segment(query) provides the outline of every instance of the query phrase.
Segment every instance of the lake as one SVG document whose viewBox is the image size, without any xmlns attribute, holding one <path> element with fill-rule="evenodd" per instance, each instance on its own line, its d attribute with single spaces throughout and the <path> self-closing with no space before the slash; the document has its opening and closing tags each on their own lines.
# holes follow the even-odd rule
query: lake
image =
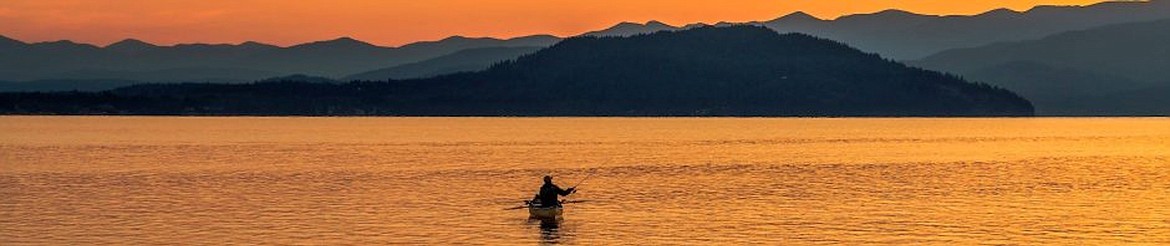
<svg viewBox="0 0 1170 246">
<path fill-rule="evenodd" d="M 483 244 L 495 245 L 568 244 L 733 244 L 1170 244 L 1170 119 L 1164 118 L 860 118 L 494 118 L 0 117 L 0 245 L 53 244 Z M 557 184 L 568 187 L 593 174 L 568 201 L 563 221 L 529 220 L 526 210 L 507 210 L 533 195 L 545 174 L 555 175 Z"/>
</svg>

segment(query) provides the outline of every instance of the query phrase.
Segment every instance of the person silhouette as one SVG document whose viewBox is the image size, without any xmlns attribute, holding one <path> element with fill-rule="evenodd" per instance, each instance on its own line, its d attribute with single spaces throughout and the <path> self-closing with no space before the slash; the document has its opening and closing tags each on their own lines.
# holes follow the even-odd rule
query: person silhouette
<svg viewBox="0 0 1170 246">
<path fill-rule="evenodd" d="M 575 188 L 563 189 L 553 183 L 553 178 L 550 174 L 543 177 L 544 183 L 540 188 L 537 194 L 534 198 L 532 204 L 537 207 L 560 207 L 561 205 L 559 200 L 559 196 L 566 196 L 576 191 Z"/>
</svg>

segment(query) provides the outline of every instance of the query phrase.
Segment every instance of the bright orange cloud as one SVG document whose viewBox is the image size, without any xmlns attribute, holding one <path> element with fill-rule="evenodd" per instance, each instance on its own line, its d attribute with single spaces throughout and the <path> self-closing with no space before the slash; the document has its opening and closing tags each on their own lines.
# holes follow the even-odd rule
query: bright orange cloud
<svg viewBox="0 0 1170 246">
<path fill-rule="evenodd" d="M 899 9 L 928 14 L 973 14 L 1004 7 L 1023 11 L 1036 5 L 1081 5 L 1094 3 L 1100 0 L 986 0 L 982 1 L 894 0 L 297 0 L 236 0 L 230 1 L 136 0 L 103 1 L 81 0 L 0 0 L 0 34 L 27 41 L 43 41 L 68 39 L 104 45 L 125 38 L 135 38 L 162 44 L 199 42 L 234 43 L 251 40 L 283 45 L 348 36 L 379 44 L 392 46 L 422 40 L 434 40 L 453 35 L 507 37 L 536 34 L 573 35 L 610 26 L 618 22 L 658 20 L 677 25 L 700 22 L 769 20 L 797 10 L 825 18 L 833 18 L 846 14 L 874 12 L 886 9 Z"/>
</svg>

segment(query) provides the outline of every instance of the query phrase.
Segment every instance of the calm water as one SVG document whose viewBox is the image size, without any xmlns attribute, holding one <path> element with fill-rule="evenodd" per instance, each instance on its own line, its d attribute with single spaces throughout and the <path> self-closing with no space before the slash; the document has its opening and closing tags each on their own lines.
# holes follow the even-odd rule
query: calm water
<svg viewBox="0 0 1170 246">
<path fill-rule="evenodd" d="M 1146 118 L 1082 119 L 735 119 L 519 118 L 180 118 L 158 117 L 0 117 L 0 245 L 47 244 L 384 244 L 517 244 L 558 243 L 581 244 L 1076 244 L 1170 244 L 1170 119 Z M 506 210 L 533 194 L 543 174 L 552 173 L 567 187 L 592 172 L 596 175 L 581 186 L 560 222 L 529 221 L 525 210 Z"/>
</svg>

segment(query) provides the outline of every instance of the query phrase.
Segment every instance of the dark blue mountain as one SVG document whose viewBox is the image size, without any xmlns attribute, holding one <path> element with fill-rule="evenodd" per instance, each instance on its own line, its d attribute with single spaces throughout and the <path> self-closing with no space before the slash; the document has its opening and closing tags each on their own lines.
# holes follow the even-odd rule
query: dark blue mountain
<svg viewBox="0 0 1170 246">
<path fill-rule="evenodd" d="M 644 24 L 629 22 L 623 22 L 609 28 L 602 30 L 590 32 L 580 35 L 583 36 L 608 37 L 626 37 L 641 34 L 647 34 L 662 31 L 671 31 L 680 30 L 680 28 L 657 21 L 650 21 Z"/>
<path fill-rule="evenodd" d="M 951 50 L 909 63 L 920 67 L 959 74 L 971 79 L 1011 89 L 1033 100 L 1042 113 L 1083 115 L 1094 114 L 1099 111 L 1077 111 L 1089 107 L 1069 104 L 1081 102 L 1073 98 L 1098 98 L 1115 93 L 1140 90 L 1144 87 L 1170 87 L 1170 53 L 1170 19 L 1156 21 L 1120 24 L 1058 34 L 1035 40 L 1002 43 L 972 48 Z M 1094 101 L 1105 104 L 1095 108 L 1108 108 L 1112 105 L 1116 113 L 1128 112 L 1128 105 L 1139 105 L 1143 101 L 1153 104 L 1159 102 L 1136 98 L 1130 100 L 1108 101 Z M 1170 114 L 1170 107 L 1163 107 L 1162 114 Z M 1157 107 L 1142 107 L 1148 109 Z"/>
<path fill-rule="evenodd" d="M 918 14 L 897 10 L 890 10 L 869 14 L 848 15 L 832 20 L 823 20 L 800 12 L 769 21 L 757 23 L 781 32 L 799 32 L 843 42 L 867 52 L 873 52 L 899 60 L 919 59 L 944 50 L 979 46 L 1000 42 L 1030 40 L 1062 32 L 1086 29 L 1114 24 L 1149 21 L 1170 17 L 1170 0 L 1153 0 L 1149 1 L 1126 1 L 1106 2 L 1085 6 L 1040 6 L 1021 12 L 1005 9 L 999 9 L 976 15 L 966 16 L 943 16 Z"/>
<path fill-rule="evenodd" d="M 562 39 L 553 36 L 539 35 L 512 39 L 472 38 L 456 36 L 442 40 L 413 43 L 399 47 L 378 47 L 349 37 L 288 47 L 280 47 L 252 42 L 235 45 L 215 44 L 198 44 L 159 46 L 136 40 L 128 40 L 104 47 L 68 42 L 29 44 L 0 36 L 0 80 L 19 81 L 54 79 L 130 79 L 151 78 L 153 82 L 212 81 L 248 82 L 276 75 L 301 73 L 334 78 L 425 61 L 467 49 L 479 48 L 546 47 Z M 755 23 L 783 32 L 799 32 L 843 42 L 863 50 L 899 60 L 914 60 L 948 49 L 974 47 L 998 42 L 1034 39 L 1057 33 L 1121 23 L 1148 21 L 1170 16 L 1170 0 L 1109 2 L 1086 6 L 1042 6 L 1021 12 L 1001 8 L 974 16 L 942 16 L 924 15 L 894 10 L 840 17 L 834 20 L 824 20 L 799 12 L 769 21 Z M 667 30 L 689 29 L 705 25 L 692 23 L 681 28 L 654 21 L 642 24 L 625 22 L 604 30 L 582 34 L 586 36 L 628 36 Z M 168 76 L 158 71 L 195 71 L 208 69 L 210 76 L 194 76 L 190 73 L 179 73 Z M 499 52 L 499 56 L 481 60 L 514 60 L 516 54 Z M 470 71 L 484 69 L 489 63 L 470 69 L 459 69 L 450 71 Z M 426 71 L 409 71 L 410 74 L 431 74 Z M 733 23 L 720 22 L 713 26 L 729 26 Z M 230 71 L 255 71 L 235 74 Z"/>
<path fill-rule="evenodd" d="M 462 50 L 451 54 L 424 61 L 361 73 L 349 76 L 343 79 L 348 81 L 353 80 L 370 80 L 375 81 L 392 79 L 397 80 L 425 78 L 454 73 L 478 71 L 486 69 L 492 65 L 510 59 L 535 52 L 545 47 L 491 47 L 487 48 L 478 48 Z"/>
<path fill-rule="evenodd" d="M 547 47 L 561 39 L 544 35 L 506 39 L 453 37 L 439 41 L 414 43 L 400 47 L 381 47 L 350 38 L 345 38 L 281 47 L 254 42 L 235 44 L 182 44 L 171 46 L 159 46 L 138 40 L 128 39 L 103 47 L 64 41 L 28 44 L 0 36 L 0 80 L 17 81 L 56 79 L 112 79 L 147 80 L 151 82 L 248 82 L 283 74 L 308 74 L 337 78 L 361 72 L 427 60 L 467 49 L 491 47 Z M 207 71 L 206 76 L 186 71 Z M 183 73 L 165 74 L 164 71 L 184 71 Z"/>
<path fill-rule="evenodd" d="M 801 34 L 780 34 L 766 28 L 751 26 L 701 27 L 688 30 L 622 37 L 575 37 L 516 60 L 499 63 L 484 71 L 454 74 L 425 79 L 337 84 L 285 81 L 248 84 L 171 84 L 137 85 L 102 93 L 0 93 L 0 113 L 86 113 L 264 115 L 460 115 L 592 116 L 607 115 L 646 116 L 1016 116 L 1033 114 L 1030 102 L 1006 90 L 967 82 L 950 75 L 909 67 L 832 41 Z"/>
<path fill-rule="evenodd" d="M 1040 6 L 1021 12 L 1008 9 L 997 9 L 976 15 L 964 16 L 941 16 L 917 14 L 899 10 L 888 10 L 875 13 L 850 15 L 831 20 L 821 19 L 803 12 L 796 12 L 770 21 L 747 23 L 765 26 L 781 32 L 799 32 L 843 42 L 867 52 L 877 53 L 885 57 L 901 60 L 917 59 L 949 49 L 974 47 L 1000 42 L 1029 40 L 1068 31 L 1080 30 L 1120 23 L 1143 22 L 1170 16 L 1170 0 L 1156 0 L 1151 2 L 1135 1 L 1107 2 L 1086 6 Z M 664 31 L 682 30 L 705 26 L 699 23 L 678 27 L 655 21 L 644 23 L 623 22 L 603 30 L 588 32 L 582 36 L 615 36 L 622 37 Z M 517 58 L 506 53 L 489 60 L 507 60 Z M 733 23 L 719 22 L 713 26 L 729 26 Z M 489 64 L 482 64 L 476 70 L 486 68 Z"/>
</svg>

